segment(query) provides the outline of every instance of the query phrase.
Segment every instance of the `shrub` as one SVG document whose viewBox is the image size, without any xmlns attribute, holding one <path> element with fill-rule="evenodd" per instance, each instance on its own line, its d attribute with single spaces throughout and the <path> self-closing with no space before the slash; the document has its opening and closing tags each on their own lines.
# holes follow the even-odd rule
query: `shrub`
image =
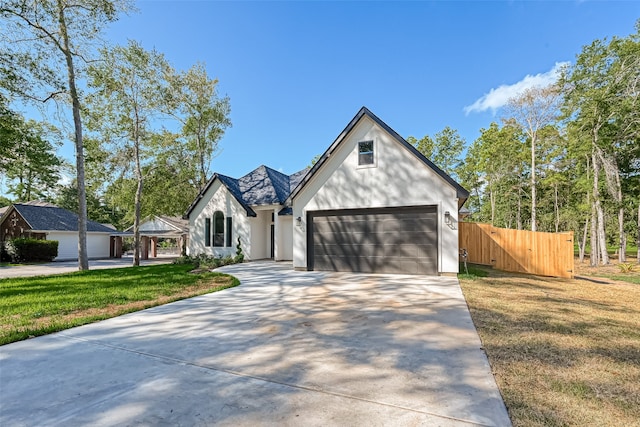
<svg viewBox="0 0 640 427">
<path fill-rule="evenodd" d="M 622 273 L 629 273 L 634 271 L 635 267 L 636 266 L 632 263 L 621 263 L 616 265 L 618 265 L 618 267 Z"/>
<path fill-rule="evenodd" d="M 244 257 L 240 252 L 240 259 L 237 254 L 235 257 L 229 256 L 223 257 L 215 257 L 205 254 L 201 254 L 194 256 L 183 256 L 179 257 L 172 262 L 175 264 L 192 264 L 195 269 L 214 269 L 223 266 L 243 262 Z"/>
<path fill-rule="evenodd" d="M 7 250 L 5 246 L 5 242 L 0 242 L 0 262 L 7 262 L 11 261 L 11 257 Z"/>
<path fill-rule="evenodd" d="M 13 262 L 49 261 L 52 261 L 58 254 L 58 241 L 52 240 L 41 240 L 30 238 L 17 238 L 8 242 L 9 246 L 9 251 Z"/>
<path fill-rule="evenodd" d="M 180 265 L 191 264 L 193 263 L 193 259 L 190 257 L 185 255 L 177 258 L 173 261 L 173 264 Z"/>
<path fill-rule="evenodd" d="M 234 258 L 234 262 L 237 263 L 242 263 L 244 259 L 244 255 L 242 250 L 240 237 L 237 238 L 238 243 L 236 246 L 236 255 Z"/>
</svg>

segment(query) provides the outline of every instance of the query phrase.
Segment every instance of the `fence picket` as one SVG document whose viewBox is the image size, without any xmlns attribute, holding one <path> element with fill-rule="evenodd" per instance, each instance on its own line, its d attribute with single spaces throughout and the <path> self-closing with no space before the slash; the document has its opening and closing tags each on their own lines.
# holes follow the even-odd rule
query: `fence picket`
<svg viewBox="0 0 640 427">
<path fill-rule="evenodd" d="M 467 262 L 484 265 L 490 265 L 499 270 L 548 276 L 572 278 L 574 262 L 573 232 L 551 233 L 509 229 L 494 227 L 489 224 L 463 222 L 459 223 L 459 249 L 466 249 L 468 254 Z"/>
</svg>

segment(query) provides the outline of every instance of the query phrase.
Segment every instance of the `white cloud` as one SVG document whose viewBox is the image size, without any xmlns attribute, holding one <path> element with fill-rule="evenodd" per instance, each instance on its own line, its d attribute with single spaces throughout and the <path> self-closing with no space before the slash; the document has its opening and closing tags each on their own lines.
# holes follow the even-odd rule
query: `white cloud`
<svg viewBox="0 0 640 427">
<path fill-rule="evenodd" d="M 518 82 L 510 85 L 502 85 L 496 88 L 492 88 L 489 92 L 477 100 L 471 105 L 463 107 L 466 115 L 473 112 L 483 112 L 491 109 L 494 115 L 496 111 L 507 104 L 508 100 L 522 93 L 527 89 L 534 87 L 544 87 L 556 82 L 563 68 L 570 64 L 568 62 L 561 62 L 555 64 L 553 68 L 547 72 L 534 75 L 528 75 Z"/>
</svg>

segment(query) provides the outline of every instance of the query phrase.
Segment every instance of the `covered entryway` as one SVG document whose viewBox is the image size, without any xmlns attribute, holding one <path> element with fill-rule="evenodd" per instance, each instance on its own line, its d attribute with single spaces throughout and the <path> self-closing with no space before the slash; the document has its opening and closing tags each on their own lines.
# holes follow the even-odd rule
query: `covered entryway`
<svg viewBox="0 0 640 427">
<path fill-rule="evenodd" d="M 307 229 L 309 270 L 318 270 L 375 273 L 438 274 L 438 251 L 437 206 L 424 206 L 422 207 L 411 207 L 322 211 L 308 212 Z"/>
</svg>

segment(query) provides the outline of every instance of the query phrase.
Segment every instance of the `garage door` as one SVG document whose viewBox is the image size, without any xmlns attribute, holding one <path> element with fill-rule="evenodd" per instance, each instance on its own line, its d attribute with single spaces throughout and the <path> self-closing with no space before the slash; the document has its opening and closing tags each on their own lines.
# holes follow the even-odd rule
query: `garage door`
<svg viewBox="0 0 640 427">
<path fill-rule="evenodd" d="M 308 259 L 311 270 L 319 270 L 376 273 L 437 274 L 437 207 L 414 207 L 410 208 L 395 208 L 309 212 Z"/>
</svg>

